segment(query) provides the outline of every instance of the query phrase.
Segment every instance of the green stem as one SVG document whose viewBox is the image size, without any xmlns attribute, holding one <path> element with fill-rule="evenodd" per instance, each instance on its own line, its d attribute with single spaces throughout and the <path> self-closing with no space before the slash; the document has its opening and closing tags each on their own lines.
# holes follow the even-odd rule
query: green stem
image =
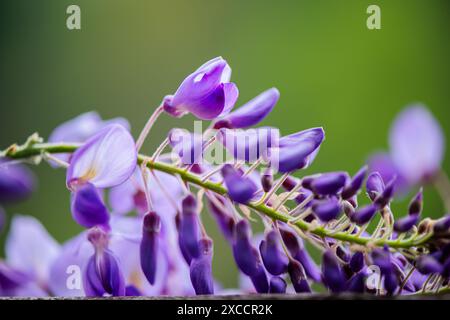
<svg viewBox="0 0 450 320">
<path fill-rule="evenodd" d="M 417 246 L 424 245 L 434 234 L 430 233 L 418 238 L 407 238 L 400 241 L 396 240 L 382 239 L 373 239 L 369 237 L 362 237 L 357 235 L 344 232 L 336 232 L 321 226 L 316 226 L 300 219 L 294 223 L 299 229 L 306 233 L 310 233 L 323 238 L 328 237 L 341 241 L 365 246 L 366 245 L 382 246 L 387 245 L 392 248 L 401 249 L 405 249 Z M 172 165 L 152 160 L 148 156 L 142 155 L 138 155 L 138 163 L 141 164 L 146 160 L 150 160 L 147 164 L 148 168 L 174 175 L 180 176 L 182 180 L 220 195 L 226 195 L 227 191 L 221 184 L 210 181 L 203 181 L 202 177 Z M 0 157 L 7 157 L 13 159 L 24 159 L 42 155 L 44 153 L 73 153 L 80 145 L 72 144 L 44 143 L 36 143 L 20 146 L 14 145 L 0 153 Z M 247 206 L 275 220 L 287 223 L 293 218 L 286 214 L 275 210 L 262 203 L 249 203 Z"/>
</svg>

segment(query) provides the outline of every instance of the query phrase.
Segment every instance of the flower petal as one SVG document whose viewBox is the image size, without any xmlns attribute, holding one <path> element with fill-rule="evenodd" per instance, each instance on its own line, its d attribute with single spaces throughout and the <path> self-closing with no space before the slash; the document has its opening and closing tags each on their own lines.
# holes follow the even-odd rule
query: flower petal
<svg viewBox="0 0 450 320">
<path fill-rule="evenodd" d="M 98 190 L 91 183 L 86 183 L 78 188 L 72 195 L 71 200 L 71 209 L 74 220 L 82 226 L 89 228 L 96 226 L 108 226 L 109 218 L 109 213 L 102 199 Z"/>
<path fill-rule="evenodd" d="M 439 124 L 430 112 L 423 105 L 413 105 L 401 112 L 392 125 L 389 138 L 392 159 L 398 169 L 409 183 L 417 183 L 421 181 L 430 179 L 440 168 L 444 156 L 445 140 L 442 130 Z"/>
<path fill-rule="evenodd" d="M 106 188 L 115 186 L 120 184 L 130 177 L 136 167 L 137 155 L 134 141 L 129 132 L 124 127 L 114 124 L 103 129 L 92 137 L 81 147 L 74 153 L 67 171 L 66 183 L 70 189 L 75 184 L 89 182 L 98 188 Z"/>
</svg>

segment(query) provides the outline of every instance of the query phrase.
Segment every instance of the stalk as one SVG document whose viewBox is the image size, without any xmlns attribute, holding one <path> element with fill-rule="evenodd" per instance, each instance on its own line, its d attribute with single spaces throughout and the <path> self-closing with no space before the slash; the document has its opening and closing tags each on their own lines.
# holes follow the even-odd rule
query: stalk
<svg viewBox="0 0 450 320">
<path fill-rule="evenodd" d="M 434 233 L 430 232 L 420 237 L 411 236 L 401 240 L 392 240 L 383 238 L 379 239 L 374 239 L 371 237 L 362 237 L 356 234 L 351 234 L 344 232 L 337 232 L 331 229 L 301 220 L 299 220 L 291 223 L 306 233 L 310 233 L 322 238 L 326 237 L 335 239 L 344 242 L 366 246 L 375 246 L 382 247 L 386 245 L 394 249 L 405 249 L 425 245 L 432 237 Z M 29 141 L 23 145 L 13 145 L 0 153 L 0 158 L 6 158 L 19 160 L 42 156 L 46 153 L 52 154 L 65 153 L 72 153 L 81 145 L 77 144 L 55 143 L 35 143 Z M 195 174 L 173 165 L 157 161 L 145 155 L 138 154 L 138 164 L 146 163 L 146 166 L 150 169 L 156 170 L 180 177 L 183 181 L 205 189 L 220 195 L 226 196 L 227 190 L 222 184 L 213 182 L 209 180 L 204 181 L 201 176 Z M 246 205 L 248 207 L 274 220 L 286 223 L 292 220 L 292 216 L 273 209 L 265 204 L 253 202 Z"/>
</svg>

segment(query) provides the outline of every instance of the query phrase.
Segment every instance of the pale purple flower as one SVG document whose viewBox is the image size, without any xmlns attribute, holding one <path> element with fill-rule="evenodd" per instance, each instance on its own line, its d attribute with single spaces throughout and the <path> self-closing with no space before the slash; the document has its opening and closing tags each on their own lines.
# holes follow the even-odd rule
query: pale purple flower
<svg viewBox="0 0 450 320">
<path fill-rule="evenodd" d="M 34 175 L 27 167 L 21 164 L 0 160 L 0 203 L 5 203 L 19 201 L 24 199 L 28 197 L 32 192 L 35 188 L 36 183 Z"/>
<path fill-rule="evenodd" d="M 59 254 L 61 249 L 59 244 L 53 239 L 39 221 L 33 217 L 17 215 L 12 220 L 10 230 L 6 241 L 5 252 L 8 265 L 17 270 L 27 275 L 32 281 L 40 286 L 45 286 L 50 276 L 50 267 L 53 263 Z"/>
<path fill-rule="evenodd" d="M 53 130 L 48 139 L 49 142 L 56 143 L 82 143 L 99 131 L 110 124 L 120 124 L 128 130 L 130 130 L 130 126 L 128 122 L 125 118 L 115 118 L 108 120 L 103 120 L 97 112 L 91 111 L 82 114 L 61 124 Z M 54 156 L 64 161 L 68 162 L 70 158 L 70 154 L 55 154 Z"/>
<path fill-rule="evenodd" d="M 89 182 L 97 188 L 107 188 L 116 186 L 122 183 L 130 177 L 136 167 L 137 155 L 134 140 L 128 131 L 122 126 L 114 124 L 103 129 L 88 140 L 85 144 L 75 151 L 71 160 L 67 173 L 66 181 L 69 188 L 73 189 L 78 184 L 82 184 Z"/>
<path fill-rule="evenodd" d="M 214 122 L 214 129 L 227 128 L 234 129 L 251 127 L 262 121 L 272 110 L 279 98 L 280 94 L 276 88 L 272 88 L 263 92 L 236 110 L 220 118 Z"/>
<path fill-rule="evenodd" d="M 407 108 L 398 115 L 391 128 L 389 141 L 392 159 L 398 170 L 410 184 L 415 184 L 421 181 L 426 181 L 434 176 L 441 166 L 444 154 L 444 149 L 445 139 L 441 128 L 439 124 L 430 112 L 423 105 L 414 105 Z"/>
<path fill-rule="evenodd" d="M 207 62 L 187 77 L 185 79 L 174 94 L 164 98 L 163 106 L 165 111 L 173 116 L 180 117 L 187 113 L 191 113 L 201 120 L 210 120 L 225 115 L 233 108 L 238 96 L 238 89 L 234 83 L 230 83 L 231 69 L 225 60 L 220 57 L 217 57 Z"/>
</svg>

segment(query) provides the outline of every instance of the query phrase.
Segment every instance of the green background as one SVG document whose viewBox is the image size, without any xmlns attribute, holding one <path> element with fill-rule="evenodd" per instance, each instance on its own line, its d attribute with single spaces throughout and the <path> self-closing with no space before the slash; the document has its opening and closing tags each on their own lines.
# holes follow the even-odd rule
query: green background
<svg viewBox="0 0 450 320">
<path fill-rule="evenodd" d="M 233 80 L 240 88 L 239 105 L 265 89 L 275 86 L 281 91 L 281 98 L 276 108 L 263 124 L 279 127 L 283 135 L 314 126 L 324 126 L 327 137 L 313 165 L 307 172 L 341 170 L 356 171 L 372 152 L 387 148 L 388 129 L 393 118 L 407 104 L 419 101 L 429 106 L 449 138 L 450 64 L 450 1 L 363 0 L 351 1 L 320 0 L 300 1 L 185 1 L 42 0 L 38 1 L 11 0 L 0 2 L 0 149 L 14 142 L 22 142 L 35 130 L 46 138 L 55 126 L 83 112 L 96 109 L 105 118 L 124 116 L 131 121 L 133 134 L 137 136 L 149 115 L 165 95 L 174 92 L 182 79 L 206 60 L 219 55 L 225 57 L 233 68 Z M 6 208 L 8 214 L 21 213 L 37 216 L 58 240 L 62 241 L 76 234 L 80 229 L 71 219 L 69 209 L 69 192 L 64 188 L 64 171 L 52 169 L 44 164 L 34 169 L 39 179 L 39 189 L 28 202 Z M 209 220 L 207 230 L 214 230 L 215 244 L 214 275 L 228 286 L 236 283 L 236 270 L 227 245 Z M 144 151 L 150 153 L 172 126 L 192 128 L 192 117 L 179 120 L 163 116 L 152 132 Z M 425 214 L 436 217 L 444 214 L 441 200 L 430 186 L 425 192 Z M 66 8 L 70 3 L 81 6 L 82 30 L 70 31 L 66 28 Z M 382 14 L 382 30 L 368 30 L 366 26 L 366 8 L 371 4 L 380 5 Z M 397 215 L 404 215 L 406 199 L 394 205 Z M 447 156 L 443 168 L 449 172 L 450 160 Z"/>
</svg>

